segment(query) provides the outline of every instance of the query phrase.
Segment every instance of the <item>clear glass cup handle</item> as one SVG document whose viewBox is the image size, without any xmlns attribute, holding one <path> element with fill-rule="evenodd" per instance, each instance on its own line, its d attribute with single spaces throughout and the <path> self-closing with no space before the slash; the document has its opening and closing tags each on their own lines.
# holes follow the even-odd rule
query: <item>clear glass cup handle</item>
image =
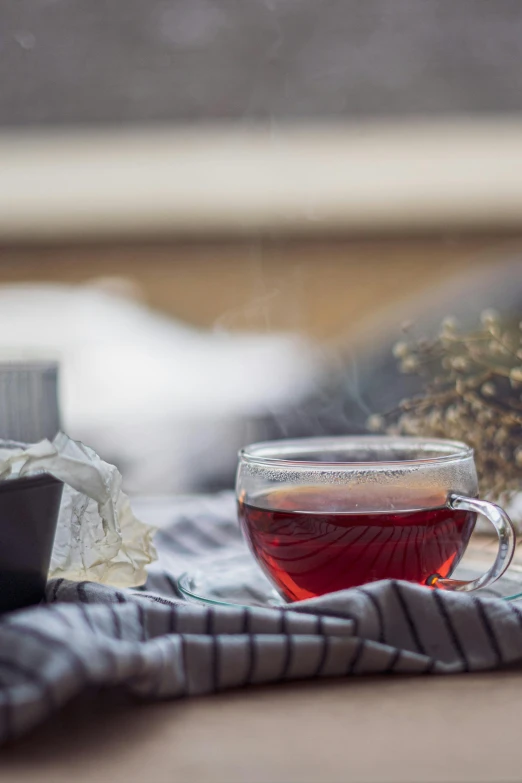
<svg viewBox="0 0 522 783">
<path fill-rule="evenodd" d="M 499 578 L 507 569 L 512 559 L 516 542 L 515 530 L 509 517 L 503 509 L 492 503 L 457 495 L 452 493 L 448 498 L 447 504 L 450 508 L 475 512 L 484 516 L 494 525 L 499 541 L 499 547 L 495 561 L 489 570 L 478 578 L 468 581 L 462 581 L 449 578 L 442 578 L 437 573 L 428 578 L 427 584 L 440 589 L 467 592 L 483 587 Z"/>
</svg>

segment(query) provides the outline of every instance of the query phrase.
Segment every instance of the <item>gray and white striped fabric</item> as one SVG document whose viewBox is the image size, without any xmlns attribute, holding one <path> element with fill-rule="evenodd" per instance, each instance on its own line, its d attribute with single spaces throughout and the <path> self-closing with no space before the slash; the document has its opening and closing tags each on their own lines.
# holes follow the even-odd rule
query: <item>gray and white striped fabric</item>
<svg viewBox="0 0 522 783">
<path fill-rule="evenodd" d="M 145 591 L 121 591 L 89 583 L 49 582 L 47 605 L 6 615 L 0 620 L 0 741 L 19 736 L 51 715 L 62 705 L 89 686 L 122 687 L 146 699 L 173 698 L 212 693 L 246 685 L 301 679 L 369 674 L 442 674 L 493 669 L 522 663 L 522 612 L 517 605 L 493 598 L 438 592 L 406 583 L 382 582 L 279 608 L 198 605 L 181 602 L 176 589 L 176 575 L 190 565 L 241 546 L 231 495 L 210 498 L 142 503 L 136 508 L 143 518 L 162 527 L 158 535 L 159 563 L 153 568 Z"/>
</svg>

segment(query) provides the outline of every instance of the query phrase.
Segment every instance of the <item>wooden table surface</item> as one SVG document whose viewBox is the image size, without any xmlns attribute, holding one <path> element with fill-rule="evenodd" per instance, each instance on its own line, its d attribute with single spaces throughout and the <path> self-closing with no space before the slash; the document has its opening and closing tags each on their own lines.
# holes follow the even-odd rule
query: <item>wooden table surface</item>
<svg viewBox="0 0 522 783">
<path fill-rule="evenodd" d="M 64 710 L 54 721 L 0 753 L 0 780 L 21 783 L 138 783 L 156 781 L 207 783 L 293 783 L 353 781 L 357 783 L 433 783 L 440 780 L 450 783 L 521 781 L 522 775 L 520 760 L 520 720 L 522 700 L 522 671 L 459 676 L 362 678 L 258 688 L 176 702 L 139 705 L 120 695 L 84 698 Z"/>
<path fill-rule="evenodd" d="M 499 672 L 446 676 L 417 677 L 405 676 L 361 677 L 254 687 L 205 697 L 158 703 L 142 703 L 119 692 L 90 693 L 72 702 L 49 722 L 24 738 L 0 750 L 0 782 L 7 783 L 152 783 L 156 781 L 203 783 L 339 783 L 346 780 L 355 783 L 505 783 L 522 780 L 519 746 L 522 721 L 522 669 Z M 492 538 L 475 534 L 472 548 L 492 561 L 496 545 Z M 514 560 L 522 565 L 522 547 L 518 548 Z"/>
</svg>

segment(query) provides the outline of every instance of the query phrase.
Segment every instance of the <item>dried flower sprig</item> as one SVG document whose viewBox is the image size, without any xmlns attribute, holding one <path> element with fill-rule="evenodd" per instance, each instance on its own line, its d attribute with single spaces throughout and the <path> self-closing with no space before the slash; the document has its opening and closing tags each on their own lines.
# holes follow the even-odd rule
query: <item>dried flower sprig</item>
<svg viewBox="0 0 522 783">
<path fill-rule="evenodd" d="M 513 493 L 522 489 L 522 324 L 505 323 L 495 311 L 488 310 L 481 313 L 481 326 L 474 332 L 461 332 L 454 318 L 445 318 L 439 335 L 433 340 L 413 338 L 407 328 L 404 338 L 394 346 L 393 352 L 402 372 L 418 374 L 425 379 L 425 392 L 420 396 L 403 401 L 397 409 L 386 414 L 371 416 L 368 421 L 369 430 L 433 437 L 443 437 L 464 441 L 474 448 L 482 495 L 504 501 Z"/>
</svg>

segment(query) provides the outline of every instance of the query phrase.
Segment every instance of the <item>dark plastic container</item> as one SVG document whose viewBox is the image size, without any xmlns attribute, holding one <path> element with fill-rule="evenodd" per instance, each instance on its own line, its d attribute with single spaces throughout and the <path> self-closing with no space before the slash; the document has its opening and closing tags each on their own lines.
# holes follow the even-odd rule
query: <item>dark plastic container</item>
<svg viewBox="0 0 522 783">
<path fill-rule="evenodd" d="M 39 603 L 45 597 L 45 589 L 56 529 L 63 487 L 63 483 L 48 474 L 38 475 L 0 481 L 0 612 L 5 612 Z"/>
</svg>

